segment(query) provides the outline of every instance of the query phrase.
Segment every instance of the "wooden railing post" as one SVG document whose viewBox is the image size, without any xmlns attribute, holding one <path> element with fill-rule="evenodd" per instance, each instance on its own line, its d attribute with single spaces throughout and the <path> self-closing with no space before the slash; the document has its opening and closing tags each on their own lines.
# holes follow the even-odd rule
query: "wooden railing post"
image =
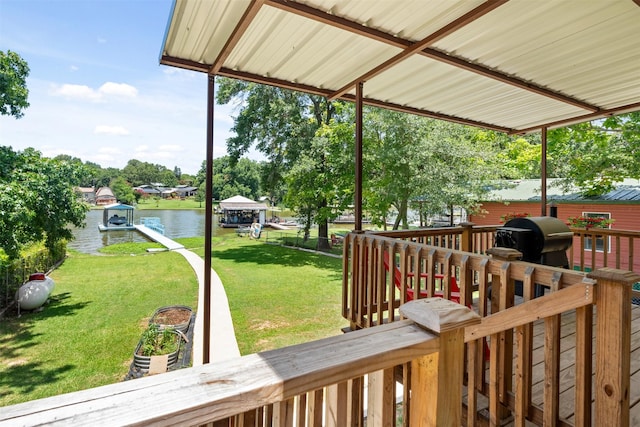
<svg viewBox="0 0 640 427">
<path fill-rule="evenodd" d="M 490 340 L 490 367 L 489 371 L 490 381 L 489 405 L 490 421 L 491 425 L 499 425 L 502 421 L 510 416 L 511 412 L 508 408 L 508 395 L 513 389 L 512 377 L 513 369 L 513 345 L 514 341 L 513 330 L 509 329 L 493 335 Z M 500 270 L 500 275 L 493 275 L 491 289 L 491 314 L 513 307 L 515 282 L 509 278 L 510 263 L 522 259 L 522 253 L 512 248 L 493 247 L 486 251 L 494 259 L 504 261 Z"/>
<path fill-rule="evenodd" d="M 463 230 L 462 234 L 460 237 L 460 250 L 466 252 L 474 252 L 473 237 L 473 229 L 474 223 L 470 222 L 459 223 Z"/>
<path fill-rule="evenodd" d="M 479 323 L 481 317 L 466 307 L 442 298 L 426 298 L 412 301 L 400 307 L 401 314 L 429 331 L 439 334 L 439 351 L 412 361 L 410 385 L 411 389 L 410 418 L 410 426 L 461 426 L 462 392 L 464 369 L 464 327 Z"/>
<path fill-rule="evenodd" d="M 591 273 L 587 276 L 597 280 L 596 295 L 597 322 L 596 329 L 595 388 L 595 416 L 594 425 L 608 425 L 627 426 L 630 422 L 629 401 L 630 385 L 631 305 L 630 301 L 632 284 L 640 280 L 640 275 L 633 272 L 609 268 L 602 268 Z"/>
</svg>

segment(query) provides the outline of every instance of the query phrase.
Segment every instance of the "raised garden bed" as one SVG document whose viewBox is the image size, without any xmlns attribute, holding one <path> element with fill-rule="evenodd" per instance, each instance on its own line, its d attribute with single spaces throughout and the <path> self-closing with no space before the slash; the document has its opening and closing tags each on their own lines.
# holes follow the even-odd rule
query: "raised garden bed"
<svg viewBox="0 0 640 427">
<path fill-rule="evenodd" d="M 193 334 L 195 323 L 195 314 L 189 306 L 172 306 L 162 307 L 156 310 L 150 319 L 149 323 L 149 327 L 162 331 L 166 329 L 175 329 L 174 333 L 178 334 L 181 338 L 181 344 L 177 352 L 165 355 L 166 359 L 167 371 L 183 368 L 191 365 Z M 150 357 L 139 354 L 141 350 L 143 338 L 142 337 L 134 352 L 134 358 L 131 363 L 129 371 L 124 380 L 139 378 L 148 375 L 151 362 Z"/>
<path fill-rule="evenodd" d="M 161 330 L 168 327 L 172 327 L 176 330 L 186 333 L 189 327 L 193 313 L 191 307 L 179 305 L 160 307 L 151 317 L 149 324 L 157 324 Z"/>
</svg>

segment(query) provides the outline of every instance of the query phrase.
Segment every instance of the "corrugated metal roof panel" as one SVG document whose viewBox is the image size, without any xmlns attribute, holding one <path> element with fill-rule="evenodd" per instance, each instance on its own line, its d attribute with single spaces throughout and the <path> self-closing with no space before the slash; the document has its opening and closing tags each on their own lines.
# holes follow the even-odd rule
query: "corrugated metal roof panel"
<svg viewBox="0 0 640 427">
<path fill-rule="evenodd" d="M 321 88 L 336 89 L 367 70 L 397 53 L 399 49 L 356 35 L 334 27 L 326 26 L 306 18 L 289 14 L 273 8 L 263 8 L 249 27 L 243 38 L 225 64 L 226 67 L 251 73 L 260 74 L 288 81 L 311 85 Z M 336 68 L 336 61 L 344 65 Z"/>
<path fill-rule="evenodd" d="M 220 0 L 196 1 L 176 0 L 162 52 L 161 63 L 208 72 L 226 45 L 231 49 L 219 73 L 294 88 L 352 99 L 355 88 L 346 86 L 363 79 L 365 102 L 432 115 L 443 115 L 454 120 L 505 130 L 526 131 L 543 126 L 556 126 L 593 117 L 640 109 L 640 42 L 640 6 L 632 0 L 579 0 L 547 1 L 511 0 L 506 3 L 457 0 L 367 0 L 267 0 L 243 22 L 245 10 L 255 4 L 247 0 Z M 425 38 L 433 41 L 410 53 L 383 71 L 377 68 L 398 53 Z M 236 28 L 243 30 L 235 44 L 232 37 Z"/>
<path fill-rule="evenodd" d="M 468 71 L 449 67 L 445 64 L 422 57 L 413 57 L 395 66 L 387 72 L 366 82 L 367 95 L 372 98 L 384 100 L 392 100 L 402 105 L 439 112 L 455 110 L 458 116 L 514 128 L 528 127 L 532 125 L 531 117 L 542 117 L 548 121 L 560 117 L 570 117 L 585 111 L 576 107 L 493 80 L 484 78 Z M 458 90 L 462 84 L 466 89 L 465 97 L 461 97 Z M 493 121 L 498 115 L 502 119 L 499 123 Z"/>
<path fill-rule="evenodd" d="M 596 1 L 569 0 L 560 2 L 512 0 L 435 44 L 435 48 L 456 54 L 469 60 L 545 86 L 605 108 L 609 108 L 621 102 L 632 102 L 640 97 L 640 86 L 632 74 L 640 68 L 640 21 L 638 6 L 628 0 Z"/>
<path fill-rule="evenodd" d="M 547 198 L 549 201 L 554 200 L 562 201 L 617 202 L 627 202 L 640 203 L 640 180 L 630 179 L 626 179 L 617 186 L 617 188 L 601 196 L 585 197 L 577 192 L 564 193 L 562 189 L 557 185 L 558 180 L 554 178 L 548 179 L 547 192 Z M 540 200 L 541 186 L 540 180 L 532 179 L 509 181 L 506 187 L 491 192 L 489 200 L 514 201 L 536 201 Z"/>
</svg>

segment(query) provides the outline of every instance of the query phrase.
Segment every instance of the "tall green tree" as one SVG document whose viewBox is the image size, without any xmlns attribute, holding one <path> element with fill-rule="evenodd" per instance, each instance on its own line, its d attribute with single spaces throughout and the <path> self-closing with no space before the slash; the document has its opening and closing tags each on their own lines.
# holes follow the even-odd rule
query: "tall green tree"
<svg viewBox="0 0 640 427">
<path fill-rule="evenodd" d="M 251 199 L 256 200 L 260 197 L 260 166 L 258 162 L 245 158 L 235 161 L 229 156 L 223 156 L 213 160 L 213 174 L 212 192 L 214 200 L 222 200 L 236 195 L 240 195 Z M 201 184 L 205 182 L 206 168 L 206 162 L 203 162 L 196 181 Z"/>
<path fill-rule="evenodd" d="M 554 130 L 549 132 L 549 151 L 555 160 L 554 167 L 558 172 L 557 176 L 564 178 L 563 183 L 565 189 L 578 187 L 583 195 L 590 196 L 601 195 L 615 188 L 615 184 L 626 178 L 640 178 L 640 112 L 636 112 L 608 118 L 604 120 L 593 121 Z"/>
<path fill-rule="evenodd" d="M 20 55 L 9 50 L 6 53 L 0 50 L 0 114 L 13 116 L 17 119 L 23 117 L 25 109 L 29 107 L 28 98 L 28 89 L 26 85 L 26 80 L 30 71 L 27 63 Z"/>
<path fill-rule="evenodd" d="M 46 246 L 51 249 L 61 240 L 73 238 L 68 225 L 82 226 L 88 206 L 83 203 L 73 189 L 80 181 L 83 167 L 73 162 L 43 158 L 39 152 L 31 148 L 27 149 L 22 152 L 14 152 L 11 147 L 0 147 L 0 222 L 0 247 L 9 258 L 19 257 L 20 250 L 30 243 L 44 241 Z"/>
<path fill-rule="evenodd" d="M 421 218 L 452 211 L 455 206 L 473 210 L 487 190 L 488 184 L 502 175 L 502 166 L 495 158 L 500 142 L 493 134 L 461 125 L 380 109 L 370 109 L 365 116 L 365 151 L 364 191 L 366 209 L 372 216 L 372 222 L 386 227 L 387 216 L 394 210 L 397 215 L 393 228 L 407 228 L 409 223 L 408 212 L 410 207 L 419 211 Z"/>
<path fill-rule="evenodd" d="M 327 227 L 328 222 L 334 219 L 353 203 L 353 192 L 354 188 L 353 175 L 354 159 L 353 152 L 354 128 L 353 124 L 332 122 L 318 130 L 309 147 L 302 152 L 296 163 L 285 176 L 287 186 L 292 190 L 286 193 L 285 200 L 286 205 L 297 212 L 304 225 L 305 236 L 308 236 L 312 224 L 319 224 L 319 227 Z M 319 232 L 319 244 L 321 248 L 329 244 L 322 232 Z"/>
<path fill-rule="evenodd" d="M 504 175 L 504 166 L 497 157 L 498 151 L 498 146 L 493 138 L 489 137 L 485 131 L 479 129 L 448 122 L 433 120 L 424 148 L 429 153 L 427 163 L 427 185 L 423 188 L 424 197 L 431 201 L 433 207 L 438 207 L 449 214 L 450 224 L 453 225 L 453 212 L 455 207 L 460 207 L 472 212 L 476 210 L 480 201 L 485 199 L 490 185 L 494 183 Z"/>
<path fill-rule="evenodd" d="M 426 170 L 428 153 L 422 146 L 428 131 L 428 122 L 421 117 L 382 109 L 367 109 L 364 118 L 364 157 L 363 186 L 364 208 L 372 217 L 372 223 L 386 228 L 388 215 L 394 210 L 397 214 L 393 228 L 408 228 L 408 216 L 409 202 L 420 195 L 427 182 Z"/>
<path fill-rule="evenodd" d="M 227 150 L 232 159 L 237 159 L 253 146 L 265 156 L 267 160 L 263 167 L 263 189 L 272 201 L 277 201 L 284 177 L 300 159 L 305 150 L 311 149 L 311 142 L 320 128 L 330 123 L 335 116 L 337 104 L 319 96 L 295 92 L 275 87 L 228 79 L 218 79 L 219 89 L 216 102 L 223 104 L 234 102 L 240 106 L 232 128 L 236 135 L 227 140 Z M 328 223 L 322 214 L 317 217 L 321 245 L 327 247 Z M 331 203 L 323 199 L 315 209 L 322 209 Z M 312 159 L 321 167 L 327 163 L 321 158 Z M 300 190 L 296 188 L 288 187 L 288 192 Z"/>
<path fill-rule="evenodd" d="M 169 170 L 162 165 L 143 162 L 136 159 L 130 159 L 122 171 L 122 176 L 133 186 L 137 186 L 154 183 L 161 183 L 167 185 L 163 182 L 163 178 L 168 178 L 177 183 L 177 179 L 174 174 L 170 170 L 172 177 L 164 173 Z"/>
<path fill-rule="evenodd" d="M 513 138 L 508 141 L 505 146 L 497 155 L 499 160 L 503 163 L 505 178 L 510 179 L 539 179 L 541 175 L 541 154 L 542 152 L 540 143 L 530 143 L 526 138 Z"/>
<path fill-rule="evenodd" d="M 109 186 L 113 192 L 115 197 L 120 203 L 129 204 L 133 204 L 137 200 L 131 185 L 122 177 L 117 177 L 110 181 Z"/>
</svg>

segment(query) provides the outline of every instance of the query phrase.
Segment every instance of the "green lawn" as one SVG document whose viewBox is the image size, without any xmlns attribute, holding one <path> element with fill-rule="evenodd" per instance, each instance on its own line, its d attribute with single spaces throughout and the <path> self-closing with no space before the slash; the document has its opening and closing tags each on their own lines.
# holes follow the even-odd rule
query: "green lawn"
<svg viewBox="0 0 640 427">
<path fill-rule="evenodd" d="M 221 278 L 227 292 L 236 334 L 241 353 L 247 354 L 313 340 L 337 334 L 348 323 L 341 317 L 342 263 L 340 259 L 242 238 L 220 240 L 213 248 L 213 267 Z"/>
<path fill-rule="evenodd" d="M 156 244 L 125 244 L 110 246 L 102 256 L 73 253 L 51 277 L 57 282 L 50 303 L 42 312 L 24 314 L 19 318 L 6 318 L 0 321 L 0 407 L 35 399 L 121 381 L 128 371 L 134 349 L 149 318 L 159 306 L 181 304 L 197 308 L 197 284 L 194 272 L 181 255 L 170 252 L 146 253 L 145 248 Z M 341 333 L 339 329 L 347 324 L 340 316 L 341 260 L 233 236 L 214 240 L 213 266 L 222 279 L 229 300 L 240 350 L 244 354 L 293 344 Z M 203 256 L 203 238 L 178 239 L 186 247 Z"/>
</svg>

